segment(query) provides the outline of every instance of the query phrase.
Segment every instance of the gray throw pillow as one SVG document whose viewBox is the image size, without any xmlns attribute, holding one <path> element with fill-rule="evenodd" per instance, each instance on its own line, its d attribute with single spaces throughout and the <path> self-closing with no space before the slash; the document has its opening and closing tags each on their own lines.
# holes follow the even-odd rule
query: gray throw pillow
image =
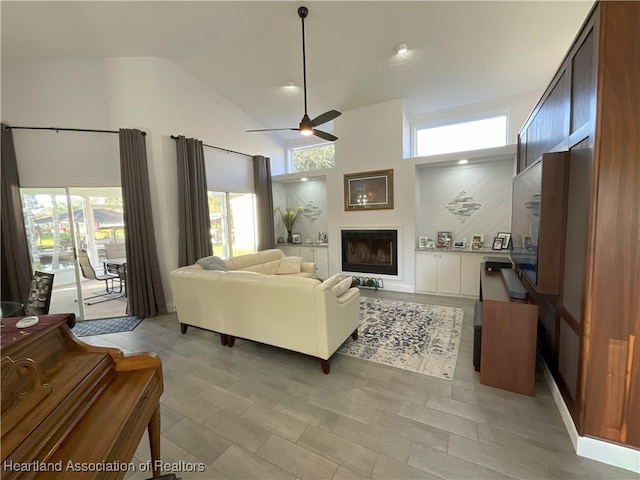
<svg viewBox="0 0 640 480">
<path fill-rule="evenodd" d="M 228 271 L 229 269 L 221 258 L 217 256 L 210 256 L 208 257 L 204 257 L 198 260 L 196 264 L 200 265 L 204 269 L 209 270 Z"/>
</svg>

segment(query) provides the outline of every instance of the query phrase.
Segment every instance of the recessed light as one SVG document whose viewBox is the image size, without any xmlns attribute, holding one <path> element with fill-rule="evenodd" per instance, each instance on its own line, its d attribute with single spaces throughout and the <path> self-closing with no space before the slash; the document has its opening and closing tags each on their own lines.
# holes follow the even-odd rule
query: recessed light
<svg viewBox="0 0 640 480">
<path fill-rule="evenodd" d="M 303 182 L 307 182 L 308 180 L 308 178 L 306 177 L 302 177 L 300 180 Z"/>
<path fill-rule="evenodd" d="M 402 43 L 398 45 L 397 44 L 396 51 L 399 55 L 400 54 L 406 53 L 408 50 L 408 45 L 404 43 Z"/>
<path fill-rule="evenodd" d="M 295 87 L 295 83 L 293 81 L 289 80 L 288 80 L 284 82 L 284 86 L 290 88 Z"/>
<path fill-rule="evenodd" d="M 463 165 L 468 163 L 468 160 L 466 159 L 462 159 L 458 161 L 458 164 Z"/>
</svg>

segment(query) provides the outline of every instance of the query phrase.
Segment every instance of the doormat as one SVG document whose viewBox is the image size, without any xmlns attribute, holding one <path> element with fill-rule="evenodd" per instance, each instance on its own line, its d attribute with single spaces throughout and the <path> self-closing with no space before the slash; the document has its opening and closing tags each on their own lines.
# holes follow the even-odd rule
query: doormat
<svg viewBox="0 0 640 480">
<path fill-rule="evenodd" d="M 459 307 L 435 306 L 420 303 L 363 297 L 360 306 L 360 322 L 358 330 L 358 340 L 354 341 L 350 338 L 338 349 L 339 353 L 399 368 L 445 379 L 453 379 L 459 349 L 464 309 Z"/>
<path fill-rule="evenodd" d="M 142 318 L 134 316 L 126 316 L 124 317 L 117 317 L 101 319 L 78 321 L 72 330 L 76 336 L 81 337 L 98 335 L 121 332 L 130 331 L 136 328 L 138 324 L 142 321 Z"/>
</svg>

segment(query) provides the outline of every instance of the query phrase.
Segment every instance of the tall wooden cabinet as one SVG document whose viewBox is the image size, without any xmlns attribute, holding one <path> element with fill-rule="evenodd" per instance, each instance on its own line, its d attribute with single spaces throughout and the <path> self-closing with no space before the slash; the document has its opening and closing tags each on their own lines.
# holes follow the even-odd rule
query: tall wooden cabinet
<svg viewBox="0 0 640 480">
<path fill-rule="evenodd" d="M 557 296 L 532 293 L 538 303 L 544 356 L 554 375 L 580 434 L 640 448 L 640 2 L 597 2 L 550 85 L 519 134 L 518 166 L 521 171 L 549 152 L 568 152 L 568 176 L 566 184 L 566 220 L 563 233 L 564 252 L 561 256 L 560 290 Z"/>
</svg>

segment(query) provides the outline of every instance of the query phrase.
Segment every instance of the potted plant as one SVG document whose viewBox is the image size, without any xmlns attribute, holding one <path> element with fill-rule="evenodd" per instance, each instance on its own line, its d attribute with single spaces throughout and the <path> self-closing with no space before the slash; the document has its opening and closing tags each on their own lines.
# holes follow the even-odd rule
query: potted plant
<svg viewBox="0 0 640 480">
<path fill-rule="evenodd" d="M 298 207 L 298 209 L 294 211 L 291 207 L 287 207 L 284 212 L 278 207 L 275 209 L 278 211 L 287 230 L 287 243 L 292 243 L 292 233 L 294 225 L 298 218 L 299 214 L 303 211 L 303 207 Z"/>
</svg>

